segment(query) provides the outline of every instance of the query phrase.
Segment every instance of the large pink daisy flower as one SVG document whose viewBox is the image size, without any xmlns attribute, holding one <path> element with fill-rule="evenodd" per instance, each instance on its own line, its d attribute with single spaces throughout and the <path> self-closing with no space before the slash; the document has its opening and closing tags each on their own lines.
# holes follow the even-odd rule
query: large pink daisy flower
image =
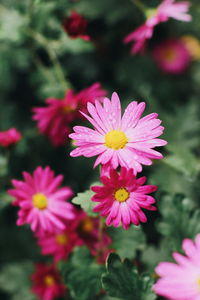
<svg viewBox="0 0 200 300">
<path fill-rule="evenodd" d="M 20 132 L 15 128 L 10 128 L 9 130 L 5 131 L 0 131 L 0 146 L 7 147 L 8 147 L 15 144 L 20 141 L 22 137 Z"/>
<path fill-rule="evenodd" d="M 135 101 L 131 102 L 126 109 L 122 119 L 121 116 L 121 107 L 119 98 L 117 94 L 113 93 L 111 101 L 107 98 L 103 100 L 103 108 L 99 101 L 95 101 L 95 105 L 88 103 L 87 108 L 91 116 L 82 113 L 90 122 L 94 127 L 95 130 L 81 126 L 75 126 L 74 129 L 75 133 L 68 135 L 75 141 L 74 144 L 78 147 L 69 154 L 74 157 L 81 156 L 90 157 L 98 155 L 94 167 L 95 167 L 99 164 L 108 164 L 115 169 L 120 165 L 120 166 L 134 169 L 135 173 L 142 170 L 141 164 L 147 165 L 151 165 L 152 163 L 151 159 L 161 159 L 162 155 L 158 152 L 152 149 L 156 146 L 162 146 L 166 144 L 166 141 L 156 138 L 163 133 L 164 127 L 160 126 L 161 122 L 157 117 L 158 115 L 155 113 L 150 114 L 145 117 L 141 118 L 141 116 L 145 108 L 145 103 L 143 102 L 139 103 Z"/>
<path fill-rule="evenodd" d="M 182 74 L 188 67 L 191 61 L 191 56 L 188 50 L 182 41 L 178 39 L 170 39 L 156 45 L 153 51 L 153 56 L 160 69 L 164 72 L 174 74 Z"/>
<path fill-rule="evenodd" d="M 67 228 L 64 230 L 57 230 L 57 232 L 46 234 L 41 236 L 39 235 L 37 236 L 38 240 L 38 244 L 41 248 L 41 253 L 44 255 L 51 255 L 54 257 L 54 261 L 57 262 L 63 259 L 67 259 L 69 255 L 73 250 L 75 246 L 82 245 L 82 243 L 76 232 L 69 226 L 67 224 Z"/>
<path fill-rule="evenodd" d="M 168 21 L 169 18 L 173 18 L 179 20 L 187 22 L 187 21 L 191 21 L 191 16 L 187 13 L 190 5 L 190 2 L 186 1 L 182 1 L 175 3 L 175 0 L 163 0 L 161 4 L 155 9 L 150 10 L 151 12 L 150 16 L 149 16 L 144 24 L 140 26 L 135 30 L 125 37 L 124 42 L 125 43 L 133 42 L 133 45 L 131 51 L 132 54 L 135 54 L 144 50 L 145 46 L 147 40 L 152 38 L 154 29 L 154 27 L 160 23 Z"/>
<path fill-rule="evenodd" d="M 36 265 L 36 269 L 34 275 L 33 273 L 31 277 L 32 283 L 32 290 L 40 299 L 45 300 L 53 300 L 59 297 L 61 297 L 65 295 L 66 291 L 66 289 L 64 285 L 61 281 L 61 277 L 54 265 L 50 265 L 50 266 L 40 263 Z"/>
<path fill-rule="evenodd" d="M 73 193 L 70 187 L 58 188 L 63 179 L 63 175 L 54 176 L 54 172 L 48 167 L 45 168 L 37 167 L 32 176 L 28 172 L 23 172 L 24 181 L 12 180 L 13 188 L 7 192 L 16 199 L 12 204 L 19 206 L 17 225 L 21 226 L 27 223 L 30 224 L 32 230 L 40 234 L 47 232 L 54 232 L 59 229 L 63 230 L 66 227 L 65 222 L 74 218 L 74 209 L 72 204 L 65 202 L 72 197 Z"/>
<path fill-rule="evenodd" d="M 106 225 L 112 225 L 117 228 L 122 222 L 124 229 L 128 229 L 129 225 L 132 223 L 138 226 L 142 222 L 146 222 L 147 218 L 142 210 L 142 208 L 149 210 L 156 210 L 156 208 L 151 204 L 155 203 L 155 198 L 146 194 L 156 191 L 157 187 L 153 185 L 142 185 L 146 182 L 146 177 L 142 177 L 138 179 L 134 176 L 131 169 L 121 168 L 120 175 L 116 170 L 112 169 L 110 172 L 110 177 L 102 176 L 101 179 L 103 186 L 94 186 L 90 189 L 96 193 L 92 198 L 92 201 L 99 202 L 99 203 L 94 209 L 95 212 L 100 212 L 101 216 L 106 216 Z"/>
<path fill-rule="evenodd" d="M 101 84 L 97 82 L 85 89 L 76 94 L 75 94 L 73 90 L 68 90 L 66 94 L 64 99 L 50 98 L 46 100 L 46 107 L 39 107 L 33 108 L 34 115 L 33 116 L 33 120 L 36 120 L 40 133 L 46 136 L 50 139 L 54 146 L 59 146 L 64 145 L 69 134 L 71 130 L 71 122 L 80 117 L 79 109 L 84 110 L 88 101 L 92 102 L 96 99 L 100 98 L 106 95 L 106 91 L 102 89 Z"/>
<path fill-rule="evenodd" d="M 155 293 L 164 297 L 171 300 L 200 300 L 200 238 L 200 233 L 196 237 L 195 242 L 189 239 L 183 240 L 182 247 L 186 255 L 186 257 L 176 252 L 173 253 L 173 257 L 177 263 L 165 262 L 161 262 L 156 268 L 156 272 L 160 278 L 158 280 L 152 289 L 156 292 Z"/>
</svg>

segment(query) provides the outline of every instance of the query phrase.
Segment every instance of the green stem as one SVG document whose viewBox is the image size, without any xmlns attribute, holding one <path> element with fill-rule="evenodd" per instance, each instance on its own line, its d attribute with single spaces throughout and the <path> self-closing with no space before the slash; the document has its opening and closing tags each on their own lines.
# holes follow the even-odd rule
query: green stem
<svg viewBox="0 0 200 300">
<path fill-rule="evenodd" d="M 136 6 L 141 10 L 139 11 L 143 11 L 141 12 L 146 13 L 147 7 L 139 0 L 131 0 L 135 5 Z"/>
<path fill-rule="evenodd" d="M 68 87 L 68 83 L 65 78 L 61 65 L 57 57 L 56 51 L 51 47 L 50 42 L 49 40 L 44 37 L 44 36 L 37 32 L 35 32 L 31 29 L 29 27 L 28 33 L 31 37 L 41 45 L 46 51 L 47 52 L 52 64 L 54 67 L 57 77 L 63 87 L 64 93 Z"/>
<path fill-rule="evenodd" d="M 98 235 L 98 246 L 97 257 L 101 256 L 102 252 L 102 246 L 103 238 L 104 222 L 104 218 L 100 216 L 99 218 L 99 222 Z"/>
</svg>

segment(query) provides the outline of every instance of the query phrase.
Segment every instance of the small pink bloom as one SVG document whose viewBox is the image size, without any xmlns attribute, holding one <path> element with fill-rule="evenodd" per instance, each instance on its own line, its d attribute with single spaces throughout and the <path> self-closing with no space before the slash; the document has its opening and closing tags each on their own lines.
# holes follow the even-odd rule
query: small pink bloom
<svg viewBox="0 0 200 300">
<path fill-rule="evenodd" d="M 99 101 L 95 101 L 95 105 L 88 103 L 87 108 L 91 116 L 82 113 L 89 121 L 94 126 L 95 130 L 81 126 L 75 126 L 74 129 L 75 133 L 70 134 L 69 137 L 75 141 L 74 144 L 78 147 L 69 154 L 73 157 L 81 156 L 90 157 L 98 155 L 94 167 L 95 167 L 99 164 L 105 165 L 109 164 L 112 168 L 116 169 L 120 164 L 120 166 L 133 169 L 135 174 L 142 171 L 142 164 L 147 165 L 152 165 L 152 159 L 161 159 L 162 155 L 158 152 L 152 149 L 157 146 L 162 146 L 166 144 L 166 141 L 156 138 L 163 133 L 164 127 L 160 126 L 161 122 L 157 117 L 158 115 L 155 113 L 150 114 L 142 118 L 141 117 L 145 108 L 145 103 L 143 102 L 139 103 L 135 101 L 131 102 L 126 109 L 122 119 L 121 116 L 121 107 L 119 98 L 117 94 L 113 93 L 111 101 L 107 98 L 103 100 L 103 108 Z"/>
<path fill-rule="evenodd" d="M 80 117 L 79 109 L 84 110 L 86 105 L 88 101 L 92 102 L 96 99 L 100 98 L 106 95 L 106 91 L 102 89 L 101 84 L 97 82 L 85 89 L 75 95 L 72 90 L 68 90 L 63 100 L 60 99 L 50 98 L 46 100 L 46 107 L 39 107 L 33 108 L 34 115 L 33 116 L 33 120 L 36 120 L 37 122 L 40 133 L 46 136 L 50 139 L 54 146 L 59 146 L 64 145 L 69 134 L 71 130 L 71 122 Z"/>
<path fill-rule="evenodd" d="M 13 205 L 19 206 L 17 225 L 20 226 L 26 224 L 30 224 L 32 230 L 40 235 L 49 232 L 55 232 L 58 230 L 64 230 L 66 226 L 65 222 L 74 218 L 74 210 L 73 205 L 65 201 L 72 197 L 73 193 L 70 187 L 59 188 L 60 185 L 63 179 L 63 175 L 54 176 L 54 172 L 48 167 L 45 168 L 37 167 L 32 176 L 28 172 L 23 172 L 24 181 L 12 180 L 12 182 L 14 189 L 9 190 L 8 193 L 15 198 Z"/>
<path fill-rule="evenodd" d="M 61 281 L 61 279 L 60 275 L 56 269 L 54 265 L 49 266 L 41 263 L 40 264 L 36 264 L 36 269 L 34 275 L 33 273 L 31 277 L 32 283 L 32 290 L 40 299 L 45 300 L 53 300 L 66 294 L 66 289 L 64 285 Z"/>
<path fill-rule="evenodd" d="M 20 141 L 22 137 L 20 132 L 15 128 L 10 128 L 9 130 L 5 131 L 0 131 L 0 146 L 7 147 L 8 147 L 15 144 L 19 141 Z"/>
<path fill-rule="evenodd" d="M 125 43 L 133 42 L 131 53 L 135 54 L 139 52 L 143 52 L 146 44 L 146 41 L 152 38 L 154 27 L 160 23 L 165 22 L 169 20 L 169 18 L 172 18 L 186 22 L 191 21 L 191 17 L 192 16 L 187 13 L 190 6 L 190 2 L 186 1 L 182 1 L 175 3 L 175 0 L 163 0 L 161 4 L 155 9 L 150 10 L 150 16 L 149 16 L 144 24 L 140 26 L 135 30 L 125 37 L 124 42 Z"/>
<path fill-rule="evenodd" d="M 79 245 L 86 245 L 89 249 L 92 255 L 96 257 L 98 262 L 100 263 L 105 262 L 105 260 L 108 254 L 112 250 L 108 248 L 112 241 L 109 235 L 106 232 L 104 227 L 103 232 L 103 234 L 101 239 L 101 243 L 99 240 L 99 218 L 92 217 L 88 216 L 85 212 L 81 211 L 77 211 L 76 216 L 76 218 L 71 222 L 70 223 L 70 228 L 77 232 L 79 239 Z"/>
<path fill-rule="evenodd" d="M 155 46 L 155 47 L 153 51 L 153 56 L 160 69 L 164 72 L 174 74 L 180 74 L 184 72 L 188 67 L 191 61 L 191 56 L 188 50 L 182 41 L 178 39 L 171 39 L 166 41 L 165 41 Z"/>
<path fill-rule="evenodd" d="M 67 259 L 70 253 L 73 251 L 74 247 L 82 244 L 76 232 L 72 229 L 71 228 L 70 223 L 65 230 L 57 230 L 57 232 L 43 235 L 42 236 L 38 235 L 38 244 L 41 248 L 41 251 L 43 255 L 51 255 L 54 257 L 54 261 L 57 262 L 63 259 Z"/>
<path fill-rule="evenodd" d="M 160 277 L 156 283 L 153 287 L 154 292 L 159 295 L 171 300 L 200 300 L 200 259 L 199 261 L 200 253 L 200 233 L 196 237 L 195 242 L 189 239 L 184 239 L 183 242 L 182 247 L 186 255 L 185 256 L 176 252 L 173 253 L 173 257 L 176 263 L 168 262 L 162 262 L 157 266 L 155 270 L 159 277 Z"/>
<path fill-rule="evenodd" d="M 88 22 L 83 16 L 79 14 L 75 11 L 72 11 L 70 15 L 66 18 L 65 18 L 63 26 L 68 35 L 73 39 L 78 38 L 82 38 L 82 39 L 87 41 L 91 39 L 90 38 L 89 35 L 86 34 L 86 30 L 87 28 Z"/>
<path fill-rule="evenodd" d="M 102 176 L 101 179 L 103 186 L 94 186 L 90 189 L 96 193 L 92 198 L 92 201 L 99 202 L 99 203 L 94 209 L 95 212 L 100 212 L 101 216 L 105 216 L 107 226 L 112 225 L 115 227 L 122 225 L 124 229 L 128 229 L 131 223 L 138 225 L 142 222 L 146 222 L 147 218 L 142 210 L 142 208 L 149 210 L 156 210 L 156 207 L 152 206 L 153 203 L 155 203 L 155 198 L 146 194 L 156 191 L 157 187 L 153 185 L 142 185 L 146 182 L 146 177 L 142 177 L 138 179 L 133 175 L 133 171 L 131 169 L 121 168 L 120 174 L 115 170 L 110 170 L 110 177 Z"/>
</svg>

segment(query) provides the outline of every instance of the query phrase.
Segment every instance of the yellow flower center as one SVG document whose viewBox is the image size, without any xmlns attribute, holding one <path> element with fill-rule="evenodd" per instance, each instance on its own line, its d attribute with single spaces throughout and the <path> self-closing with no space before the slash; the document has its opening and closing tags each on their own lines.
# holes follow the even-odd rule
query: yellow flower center
<svg viewBox="0 0 200 300">
<path fill-rule="evenodd" d="M 41 210 L 45 209 L 47 206 L 48 201 L 46 196 L 45 195 L 41 193 L 38 193 L 34 195 L 33 196 L 32 198 L 34 207 L 35 207 Z"/>
<path fill-rule="evenodd" d="M 46 286 L 52 286 L 55 282 L 55 281 L 54 277 L 50 275 L 46 275 L 44 278 L 44 282 Z"/>
<path fill-rule="evenodd" d="M 198 278 L 197 281 L 198 286 L 200 287 L 200 278 Z"/>
<path fill-rule="evenodd" d="M 120 202 L 125 202 L 129 197 L 129 193 L 126 188 L 120 188 L 116 190 L 114 194 L 115 199 Z"/>
<path fill-rule="evenodd" d="M 185 35 L 187 36 L 183 36 L 181 39 L 183 42 L 185 46 L 194 60 L 196 60 L 200 59 L 200 41 L 194 37 L 189 35 Z"/>
<path fill-rule="evenodd" d="M 109 148 L 116 150 L 118 150 L 124 148 L 127 143 L 128 143 L 128 139 L 124 132 L 117 130 L 113 130 L 109 132 L 105 135 L 105 145 Z"/>
<path fill-rule="evenodd" d="M 93 223 L 92 221 L 89 217 L 85 219 L 81 222 L 81 230 L 85 232 L 90 232 L 92 231 L 94 226 L 93 227 Z"/>
<path fill-rule="evenodd" d="M 175 60 L 177 56 L 177 53 L 172 49 L 165 49 L 163 52 L 163 57 L 167 62 L 171 62 Z"/>
<path fill-rule="evenodd" d="M 63 112 L 66 113 L 72 112 L 76 110 L 71 106 L 69 105 L 65 105 L 63 108 Z"/>
<path fill-rule="evenodd" d="M 59 245 L 66 245 L 69 240 L 68 236 L 65 234 L 60 234 L 56 235 L 56 240 Z"/>
</svg>

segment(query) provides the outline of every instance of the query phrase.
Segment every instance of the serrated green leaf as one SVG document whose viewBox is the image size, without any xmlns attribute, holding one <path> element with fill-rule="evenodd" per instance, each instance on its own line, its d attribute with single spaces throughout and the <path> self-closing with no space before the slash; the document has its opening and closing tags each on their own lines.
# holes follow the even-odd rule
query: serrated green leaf
<svg viewBox="0 0 200 300">
<path fill-rule="evenodd" d="M 141 227 L 132 226 L 127 230 L 122 229 L 124 228 L 109 228 L 109 235 L 111 236 L 112 240 L 112 245 L 114 249 L 116 249 L 118 254 L 123 258 L 127 258 L 132 259 L 135 257 L 137 249 L 138 250 L 142 250 L 144 249 L 146 244 L 145 241 L 145 237 L 144 232 L 143 232 Z"/>
<path fill-rule="evenodd" d="M 65 284 L 69 287 L 71 295 L 74 299 L 81 300 L 91 300 L 96 298 L 94 297 L 98 294 L 102 287 L 101 284 L 101 276 L 105 269 L 103 266 L 97 264 L 91 256 L 88 249 L 84 247 L 79 247 L 81 248 L 76 248 L 70 260 L 66 266 L 62 263 L 62 271 L 64 279 Z"/>
<path fill-rule="evenodd" d="M 87 190 L 87 191 L 80 193 L 78 193 L 76 197 L 72 199 L 72 203 L 77 204 L 75 205 L 80 205 L 83 210 L 90 216 L 95 217 L 98 215 L 97 213 L 93 212 L 93 209 L 96 204 L 95 202 L 91 201 L 91 198 L 94 194 L 95 193 L 90 190 Z"/>
<path fill-rule="evenodd" d="M 102 281 L 104 289 L 106 290 L 111 297 L 115 297 L 126 300 L 130 300 L 134 299 L 141 300 L 155 300 L 156 296 L 151 289 L 153 281 L 147 274 L 140 276 L 136 268 L 132 263 L 132 262 L 126 259 L 122 262 L 119 256 L 115 253 L 111 253 L 108 259 L 107 264 L 107 273 L 102 275 Z"/>
</svg>

